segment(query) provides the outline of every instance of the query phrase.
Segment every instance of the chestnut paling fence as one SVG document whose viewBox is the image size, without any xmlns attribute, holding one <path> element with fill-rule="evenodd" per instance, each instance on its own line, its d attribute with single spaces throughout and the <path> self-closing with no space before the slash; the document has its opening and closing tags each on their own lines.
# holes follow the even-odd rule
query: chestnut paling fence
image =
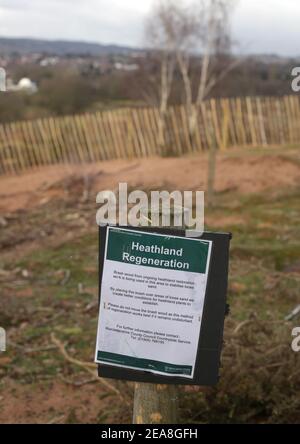
<svg viewBox="0 0 300 444">
<path fill-rule="evenodd" d="M 213 99 L 205 101 L 198 110 L 198 122 L 192 138 L 190 133 L 188 115 L 184 106 L 174 106 L 169 108 L 165 123 L 165 144 L 159 143 L 159 127 L 160 117 L 158 108 L 130 108 L 76 115 L 0 124 L 0 174 L 16 174 L 26 170 L 42 166 L 61 163 L 82 163 L 121 158 L 130 158 L 157 155 L 182 155 L 187 153 L 205 151 L 215 144 L 221 150 L 236 146 L 260 146 L 294 144 L 300 143 L 300 100 L 298 96 L 285 96 L 283 97 L 255 97 L 220 99 Z"/>
</svg>

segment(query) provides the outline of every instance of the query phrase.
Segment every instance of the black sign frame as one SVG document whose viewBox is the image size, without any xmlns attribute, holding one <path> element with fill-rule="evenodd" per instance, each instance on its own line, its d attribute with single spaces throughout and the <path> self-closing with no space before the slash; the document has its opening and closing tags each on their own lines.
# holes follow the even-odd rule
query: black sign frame
<svg viewBox="0 0 300 444">
<path fill-rule="evenodd" d="M 99 377 L 138 382 L 161 384 L 194 385 L 201 386 L 213 386 L 217 384 L 219 380 L 219 374 L 221 354 L 223 342 L 223 334 L 225 317 L 228 311 L 228 305 L 226 301 L 227 295 L 229 260 L 229 248 L 232 237 L 232 233 L 220 233 L 204 232 L 203 235 L 196 238 L 197 239 L 212 241 L 212 246 L 210 266 L 203 310 L 203 314 L 199 338 L 197 354 L 193 379 L 188 379 L 183 377 L 165 376 L 154 374 L 150 372 L 142 370 L 136 370 L 102 364 L 98 364 L 98 373 Z M 99 304 L 100 302 L 106 239 L 108 226 L 99 227 Z M 185 237 L 185 230 L 173 229 L 149 227 L 122 227 L 122 229 L 134 230 L 173 236 Z"/>
</svg>

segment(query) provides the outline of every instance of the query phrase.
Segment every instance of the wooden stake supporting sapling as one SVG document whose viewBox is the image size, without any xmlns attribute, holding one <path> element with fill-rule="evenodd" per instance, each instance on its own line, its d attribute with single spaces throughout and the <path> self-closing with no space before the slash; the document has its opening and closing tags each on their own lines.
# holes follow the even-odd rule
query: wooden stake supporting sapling
<svg viewBox="0 0 300 444">
<path fill-rule="evenodd" d="M 214 203 L 214 195 L 215 183 L 216 173 L 217 143 L 215 134 L 212 130 L 211 135 L 211 140 L 212 142 L 210 148 L 209 147 L 208 159 L 207 192 L 207 205 L 208 207 L 212 207 Z"/>
</svg>

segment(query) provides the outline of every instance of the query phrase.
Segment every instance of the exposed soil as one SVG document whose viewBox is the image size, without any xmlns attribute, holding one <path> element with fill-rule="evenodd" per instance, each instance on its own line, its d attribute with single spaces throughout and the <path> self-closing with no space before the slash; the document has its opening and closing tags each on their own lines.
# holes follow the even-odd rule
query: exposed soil
<svg viewBox="0 0 300 444">
<path fill-rule="evenodd" d="M 50 382 L 46 384 L 25 385 L 21 386 L 10 381 L 6 388 L 6 393 L 1 398 L 0 424 L 20 424 L 29 423 L 33 424 L 74 423 L 82 422 L 89 423 L 97 423 L 101 418 L 101 413 L 97 409 L 97 405 L 101 404 L 101 412 L 109 412 L 105 419 L 108 423 L 116 423 L 125 419 L 128 421 L 126 408 L 121 416 L 116 417 L 116 412 L 112 411 L 110 405 L 112 401 L 110 395 L 102 399 L 103 392 L 100 387 L 90 384 L 86 384 L 83 391 L 82 387 L 76 387 L 60 382 Z"/>
<path fill-rule="evenodd" d="M 127 182 L 130 187 L 140 187 L 148 189 L 158 189 L 205 190 L 207 181 L 207 155 L 197 155 L 180 158 L 152 158 L 128 161 L 124 160 L 116 160 L 93 164 L 68 166 L 60 165 L 40 168 L 39 170 L 29 172 L 21 176 L 5 177 L 0 177 L 0 212 L 12 212 L 19 209 L 26 209 L 45 204 L 50 200 L 64 195 L 69 180 L 73 177 L 81 178 L 95 195 L 97 192 L 108 189 L 113 190 L 118 187 L 118 183 Z M 233 191 L 247 194 L 264 192 L 269 189 L 278 189 L 299 184 L 300 180 L 300 150 L 288 152 L 284 155 L 270 152 L 266 154 L 260 154 L 238 150 L 218 155 L 215 190 L 219 193 Z M 73 198 L 81 198 L 76 193 L 76 187 L 72 186 Z M 92 183 L 89 183 L 89 177 L 93 178 Z"/>
</svg>

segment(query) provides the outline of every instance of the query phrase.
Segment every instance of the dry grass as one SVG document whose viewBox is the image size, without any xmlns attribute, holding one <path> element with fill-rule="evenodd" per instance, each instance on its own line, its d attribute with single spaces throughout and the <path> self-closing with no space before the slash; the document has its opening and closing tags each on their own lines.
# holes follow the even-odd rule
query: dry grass
<svg viewBox="0 0 300 444">
<path fill-rule="evenodd" d="M 8 212 L 3 215 L 0 237 L 1 252 L 0 267 L 1 301 L 0 325 L 8 329 L 8 352 L 0 358 L 0 398 L 4 400 L 0 414 L 0 422 L 74 422 L 125 423 L 131 421 L 131 409 L 117 396 L 120 391 L 128 403 L 132 403 L 132 385 L 114 380 L 115 392 L 95 381 L 76 361 L 92 362 L 94 349 L 97 317 L 97 229 L 94 221 L 96 208 L 92 191 L 86 196 L 84 183 L 77 181 L 64 182 L 51 189 L 51 199 L 40 201 L 46 196 L 28 193 L 35 202 L 21 210 Z M 231 249 L 229 299 L 232 311 L 226 322 L 221 378 L 217 387 L 196 392 L 181 389 L 181 420 L 191 422 L 300 423 L 300 355 L 291 350 L 291 330 L 300 320 L 285 323 L 284 318 L 299 303 L 300 287 L 300 273 L 299 209 L 300 189 L 294 185 L 278 189 L 274 188 L 267 194 L 253 192 L 249 194 L 235 189 L 222 187 L 216 197 L 216 205 L 207 215 L 209 229 L 232 231 L 234 236 Z M 51 341 L 52 333 L 65 347 L 72 362 L 67 360 Z M 109 173 L 98 177 L 108 185 Z M 186 159 L 183 165 L 192 169 L 192 159 Z M 264 153 L 264 169 L 268 168 L 268 158 Z M 135 176 L 142 178 L 140 165 Z M 251 154 L 247 153 L 250 162 L 248 166 L 251 172 Z M 224 174 L 222 181 L 226 182 L 225 169 L 221 169 Z"/>
</svg>

